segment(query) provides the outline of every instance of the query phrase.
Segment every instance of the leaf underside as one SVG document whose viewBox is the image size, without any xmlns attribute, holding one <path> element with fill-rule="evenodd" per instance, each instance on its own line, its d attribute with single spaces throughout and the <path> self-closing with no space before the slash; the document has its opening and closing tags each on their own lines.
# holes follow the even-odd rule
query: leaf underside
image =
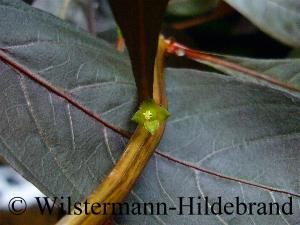
<svg viewBox="0 0 300 225">
<path fill-rule="evenodd" d="M 221 55 L 201 52 L 200 55 L 205 57 L 207 56 L 211 58 L 211 60 L 201 59 L 194 59 L 194 60 L 208 65 L 218 70 L 235 77 L 243 81 L 250 82 L 267 86 L 287 93 L 295 96 L 299 98 L 300 96 L 300 59 L 296 58 L 286 59 L 257 59 L 242 57 L 238 57 L 225 55 Z"/>
<path fill-rule="evenodd" d="M 166 82 L 171 116 L 168 122 L 164 136 L 159 146 L 160 151 L 171 156 L 180 161 L 203 167 L 223 174 L 300 194 L 299 164 L 300 160 L 300 104 L 299 99 L 273 89 L 238 81 L 218 74 L 185 69 L 166 69 Z M 61 98 L 55 95 L 0 61 L 0 119 L 0 152 L 14 168 L 49 196 L 71 196 L 74 201 L 81 200 L 92 191 L 110 170 L 122 152 L 126 143 L 126 139 L 106 128 Z M 102 41 L 94 39 L 53 17 L 24 5 L 18 1 L 8 1 L 0 0 L 0 48 L 17 63 L 29 69 L 66 93 L 113 125 L 131 132 L 135 126 L 129 120 L 136 106 L 137 98 L 135 85 L 128 58 L 116 52 L 113 47 Z M 282 202 L 287 200 L 288 195 L 263 190 L 198 172 L 190 167 L 184 166 L 157 155 L 152 158 L 127 201 L 156 202 L 165 202 L 171 207 L 178 204 L 178 196 L 208 196 L 212 201 L 221 195 L 224 200 L 230 201 L 237 196 L 246 201 Z M 213 224 L 299 224 L 299 199 L 294 197 L 294 216 L 236 216 L 177 216 L 176 213 L 165 216 L 127 216 L 115 218 L 116 224 L 176 224 L 202 225 Z"/>
<path fill-rule="evenodd" d="M 300 47 L 300 2 L 296 0 L 236 0 L 223 0 L 226 2 L 242 14 L 262 30 L 268 34 L 272 36 L 278 40 L 288 45 L 295 47 Z"/>
</svg>

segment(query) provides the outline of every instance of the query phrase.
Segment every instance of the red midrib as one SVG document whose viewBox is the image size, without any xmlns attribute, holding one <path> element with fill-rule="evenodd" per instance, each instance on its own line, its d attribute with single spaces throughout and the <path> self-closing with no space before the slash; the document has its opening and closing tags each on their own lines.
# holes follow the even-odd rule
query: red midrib
<svg viewBox="0 0 300 225">
<path fill-rule="evenodd" d="M 79 102 L 75 100 L 63 91 L 56 87 L 51 84 L 50 83 L 31 71 L 26 67 L 20 64 L 13 59 L 4 52 L 8 51 L 2 48 L 0 50 L 0 60 L 9 65 L 16 71 L 32 80 L 45 88 L 49 91 L 64 99 L 78 109 L 103 125 L 108 128 L 123 136 L 124 137 L 129 139 L 132 135 L 130 133 L 114 126 L 104 120 L 97 114 L 88 108 L 84 106 Z M 155 154 L 166 159 L 194 170 L 216 177 L 244 184 L 266 190 L 270 191 L 289 195 L 294 196 L 300 198 L 300 194 L 294 193 L 283 189 L 279 189 L 272 187 L 256 183 L 241 179 L 236 178 L 229 176 L 224 175 L 220 173 L 196 166 L 190 163 L 183 161 L 157 150 Z"/>
</svg>

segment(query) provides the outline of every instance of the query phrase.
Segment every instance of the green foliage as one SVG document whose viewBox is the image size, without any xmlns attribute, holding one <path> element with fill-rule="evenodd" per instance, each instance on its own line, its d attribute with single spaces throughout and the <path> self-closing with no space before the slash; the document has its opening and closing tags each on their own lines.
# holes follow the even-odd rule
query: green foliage
<svg viewBox="0 0 300 225">
<path fill-rule="evenodd" d="M 300 87 L 300 58 L 280 59 L 257 59 L 241 57 L 230 56 L 224 55 L 211 54 L 211 55 L 227 62 L 233 63 L 241 67 L 239 68 L 246 71 L 240 71 L 233 67 L 226 65 L 222 65 L 209 62 L 202 60 L 196 60 L 202 63 L 206 64 L 218 70 L 235 77 L 240 80 L 268 86 L 275 89 L 278 89 L 289 94 L 294 95 L 297 97 L 300 97 L 299 91 Z M 258 77 L 250 76 L 253 72 L 260 76 L 273 80 L 282 84 L 282 86 L 278 86 L 277 84 L 271 83 Z M 247 73 L 247 71 L 252 70 Z"/>
<path fill-rule="evenodd" d="M 270 35 L 282 42 L 295 47 L 300 47 L 300 26 L 299 28 L 300 20 L 300 5 L 298 0 L 288 0 L 284 1 L 274 0 L 251 0 L 253 1 L 245 0 L 223 0 L 236 9 L 245 16 L 252 22 L 265 32 Z"/>
<path fill-rule="evenodd" d="M 141 105 L 138 111 L 133 115 L 132 120 L 136 122 L 137 123 L 144 125 L 145 128 L 152 134 L 156 133 L 155 132 L 159 127 L 160 123 L 166 120 L 170 115 L 168 111 L 164 108 L 157 105 L 154 101 L 155 100 L 145 100 Z"/>
<path fill-rule="evenodd" d="M 96 121 L 73 104 L 37 83 L 27 78 L 24 71 L 30 72 L 103 118 L 106 122 L 129 132 L 133 131 L 135 126 L 130 119 L 136 109 L 138 102 L 134 76 L 131 71 L 130 62 L 128 57 L 115 51 L 114 46 L 93 37 L 69 24 L 41 11 L 32 8 L 16 0 L 0 0 L 0 50 L 1 54 L 0 69 L 1 80 L 0 85 L 0 152 L 13 167 L 48 196 L 71 196 L 73 201 L 83 200 L 95 188 L 111 169 L 122 153 L 126 139 Z M 236 74 L 223 68 L 217 68 L 233 76 L 197 70 L 168 68 L 165 71 L 169 110 L 172 115 L 168 121 L 164 135 L 158 148 L 161 153 L 153 156 L 126 202 L 165 202 L 170 206 L 178 207 L 178 196 L 208 196 L 214 202 L 220 195 L 224 200 L 233 201 L 236 196 L 247 202 L 287 202 L 288 193 L 299 196 L 300 192 L 299 177 L 300 153 L 300 101 L 298 95 L 292 95 L 286 90 L 274 90 L 274 86 L 243 78 L 248 74 Z M 165 224 L 179 225 L 220 224 L 244 225 L 251 224 L 299 224 L 299 198 L 293 197 L 294 215 L 263 216 L 253 215 L 220 215 L 195 216 L 171 214 L 167 215 L 127 216 L 118 216 L 114 218 L 117 224 L 139 225 L 143 223 L 148 225 Z M 225 57 L 243 66 L 269 75 L 281 81 L 289 81 L 298 86 L 298 60 L 265 60 Z M 151 111 L 162 110 L 148 102 L 145 107 Z M 264 187 L 260 188 L 244 184 L 244 181 L 256 183 Z M 136 121 L 141 122 L 145 112 L 140 111 Z M 202 173 L 200 167 L 219 174 Z M 147 128 L 154 131 L 158 122 L 154 122 Z M 284 5 L 296 1 L 291 0 L 279 2 Z M 23 67 L 23 73 L 16 71 L 16 67 Z M 294 40 L 298 35 L 290 35 L 289 40 Z M 158 121 L 163 118 L 153 114 Z M 286 8 L 287 15 L 293 9 Z M 293 11 L 293 19 L 298 14 Z M 251 1 L 253 5 L 259 1 Z M 274 192 L 279 189 L 282 193 Z"/>
</svg>

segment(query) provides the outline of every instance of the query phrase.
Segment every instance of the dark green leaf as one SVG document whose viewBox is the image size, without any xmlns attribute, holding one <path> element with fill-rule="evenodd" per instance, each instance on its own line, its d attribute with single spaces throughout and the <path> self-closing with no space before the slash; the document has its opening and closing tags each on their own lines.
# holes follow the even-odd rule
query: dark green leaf
<svg viewBox="0 0 300 225">
<path fill-rule="evenodd" d="M 86 30 L 88 30 L 88 25 L 87 18 L 85 14 L 85 12 L 84 5 L 78 0 L 71 0 L 73 1 L 67 0 L 53 0 L 49 1 L 41 0 L 38 0 L 34 1 L 33 6 L 37 8 L 48 12 L 56 16 L 71 22 L 76 25 Z"/>
<path fill-rule="evenodd" d="M 238 82 L 235 79 L 216 74 L 184 69 L 166 69 L 167 92 L 172 116 L 167 124 L 166 131 L 159 148 L 163 153 L 173 156 L 173 161 L 158 155 L 153 157 L 127 201 L 152 202 L 166 202 L 169 207 L 178 206 L 178 197 L 201 196 L 208 196 L 211 204 L 220 195 L 224 201 L 233 201 L 236 196 L 247 202 L 258 202 L 287 201 L 288 195 L 265 190 L 199 172 L 195 168 L 201 166 L 226 175 L 265 185 L 271 188 L 284 189 L 299 196 L 300 192 L 299 178 L 300 150 L 300 105 L 299 100 L 279 91 L 257 85 Z M 82 199 L 96 187 L 111 168 L 123 151 L 126 140 L 100 124 L 64 100 L 17 72 L 9 66 L 0 62 L 0 103 L 0 151 L 15 169 L 50 196 L 71 196 L 73 201 Z M 33 10 L 17 1 L 0 0 L 0 50 L 13 59 L 14 63 L 26 67 L 51 84 L 56 86 L 83 105 L 90 108 L 109 122 L 130 131 L 130 117 L 136 105 L 136 90 L 128 59 L 120 55 L 109 45 L 79 32 L 55 18 L 38 11 Z M 183 225 L 232 224 L 237 225 L 260 224 L 291 224 L 295 225 L 299 223 L 299 199 L 294 196 L 294 215 L 262 216 L 240 216 L 235 214 L 228 216 L 178 216 L 176 211 L 164 216 L 127 216 L 115 218 L 118 224 L 140 225 L 142 222 L 148 225 L 165 224 Z"/>
<path fill-rule="evenodd" d="M 248 81 L 260 84 L 283 91 L 296 96 L 296 97 L 300 97 L 300 59 L 258 59 L 239 57 L 221 55 L 211 54 L 207 54 L 214 57 L 219 60 L 215 62 L 201 59 L 197 59 L 195 60 L 213 67 L 225 73 L 236 77 L 244 81 Z"/>
<path fill-rule="evenodd" d="M 246 17 L 252 22 L 265 32 L 270 35 L 282 42 L 286 44 L 291 46 L 300 47 L 300 1 L 296 0 L 223 0 L 236 9 Z"/>
</svg>

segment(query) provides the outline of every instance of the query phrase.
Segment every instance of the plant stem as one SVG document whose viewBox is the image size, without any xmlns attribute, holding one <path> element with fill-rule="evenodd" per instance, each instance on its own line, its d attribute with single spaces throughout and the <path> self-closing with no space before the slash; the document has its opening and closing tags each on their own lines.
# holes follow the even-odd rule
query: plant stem
<svg viewBox="0 0 300 225">
<path fill-rule="evenodd" d="M 182 22 L 179 22 L 171 24 L 173 28 L 180 30 L 185 29 L 187 29 L 194 26 L 198 26 L 209 22 L 214 21 L 226 16 L 231 13 L 234 12 L 233 8 L 228 5 L 228 4 L 224 2 L 220 2 L 217 8 L 214 9 L 210 12 L 204 15 L 201 15 L 195 18 L 189 19 Z"/>
<path fill-rule="evenodd" d="M 60 11 L 59 16 L 60 18 L 64 20 L 66 17 L 67 12 L 69 5 L 71 1 L 72 0 L 64 0 L 63 3 L 63 5 Z"/>
<path fill-rule="evenodd" d="M 292 84 L 286 83 L 272 77 L 262 72 L 258 72 L 249 68 L 240 65 L 215 54 L 207 53 L 202 51 L 191 49 L 183 45 L 172 41 L 167 39 L 165 40 L 166 46 L 166 51 L 170 54 L 184 56 L 190 59 L 200 63 L 205 64 L 214 68 L 218 70 L 225 71 L 220 68 L 225 68 L 229 71 L 237 72 L 254 78 L 263 81 L 265 81 L 279 87 L 287 89 L 296 92 L 300 93 L 300 88 Z M 231 75 L 228 71 L 227 74 Z"/>
<path fill-rule="evenodd" d="M 120 203 L 127 197 L 134 185 L 153 153 L 163 134 L 165 126 L 165 121 L 163 121 L 157 131 L 152 135 L 141 125 L 139 125 L 130 139 L 124 152 L 121 157 L 107 177 L 104 180 L 87 199 L 88 205 L 88 211 L 89 215 L 85 214 L 77 215 L 67 215 L 55 225 L 102 225 L 111 215 L 113 211 L 112 203 Z M 164 67 L 165 43 L 162 38 L 160 38 L 158 51 L 156 59 L 154 73 L 153 96 L 155 102 L 160 105 L 166 108 L 167 106 L 167 102 L 164 84 L 164 77 L 163 73 Z M 91 214 L 91 204 L 96 203 L 96 202 L 101 204 L 106 203 L 110 203 L 110 206 L 106 206 L 106 211 L 105 215 L 99 214 L 100 215 Z"/>
<path fill-rule="evenodd" d="M 88 30 L 91 34 L 95 36 L 96 34 L 96 20 L 95 9 L 93 3 L 94 3 L 93 0 L 88 0 L 87 3 L 86 10 L 86 14 L 87 20 Z"/>
</svg>

